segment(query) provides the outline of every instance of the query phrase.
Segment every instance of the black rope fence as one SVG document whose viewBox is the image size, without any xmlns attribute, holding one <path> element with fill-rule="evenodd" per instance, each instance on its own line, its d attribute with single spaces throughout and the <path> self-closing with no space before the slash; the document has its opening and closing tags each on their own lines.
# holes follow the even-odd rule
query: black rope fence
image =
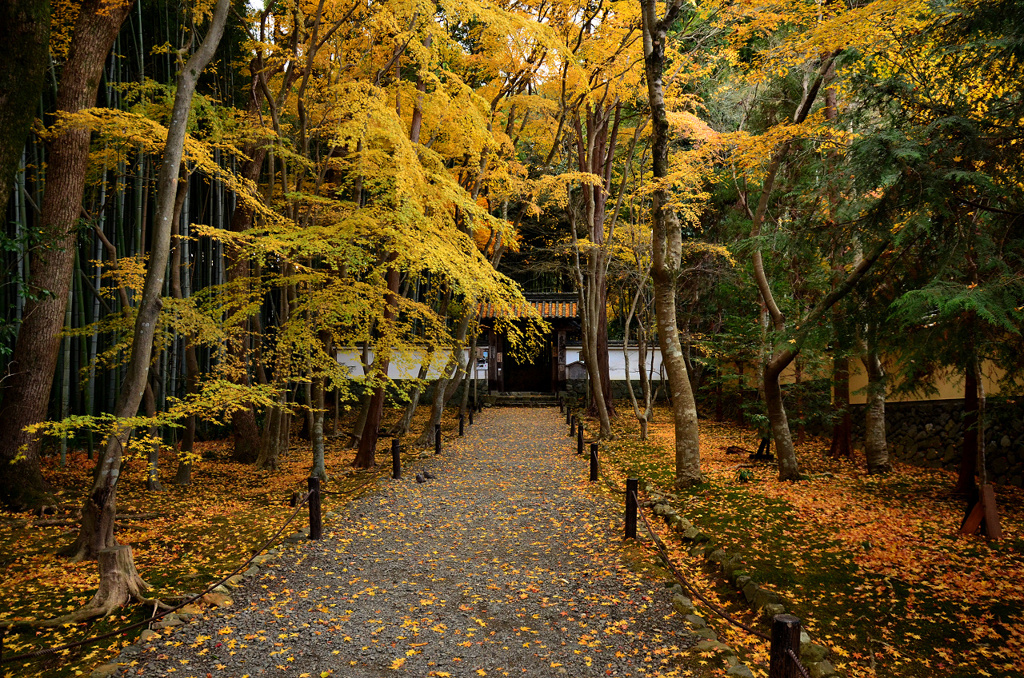
<svg viewBox="0 0 1024 678">
<path fill-rule="evenodd" d="M 664 561 L 678 583 L 693 596 L 698 599 L 717 615 L 736 627 L 762 640 L 770 642 L 771 638 L 767 635 L 736 619 L 713 603 L 689 582 L 685 576 L 671 560 L 667 547 L 653 529 L 647 518 L 641 510 L 637 512 L 653 539 Z M 631 493 L 634 500 L 640 506 L 639 500 L 635 493 Z"/>
<path fill-rule="evenodd" d="M 633 509 L 643 522 L 652 538 L 663 560 L 675 579 L 690 595 L 699 600 L 712 612 L 733 626 L 753 636 L 770 644 L 772 668 L 769 675 L 787 676 L 792 675 L 791 671 L 781 670 L 776 674 L 775 665 L 777 661 L 787 661 L 804 678 L 811 678 L 808 672 L 793 649 L 794 644 L 799 647 L 800 624 L 798 619 L 789 615 L 777 615 L 773 622 L 773 634 L 769 636 L 734 617 L 712 602 L 688 580 L 672 560 L 665 544 L 652 527 L 641 507 L 637 494 L 630 489 L 625 492 L 627 499 L 632 499 Z M 627 505 L 627 525 L 629 524 L 631 507 Z"/>
<path fill-rule="evenodd" d="M 787 646 L 786 651 L 787 656 L 791 659 L 793 663 L 803 678 L 811 678 L 809 674 L 792 648 L 788 647 Z"/>
</svg>

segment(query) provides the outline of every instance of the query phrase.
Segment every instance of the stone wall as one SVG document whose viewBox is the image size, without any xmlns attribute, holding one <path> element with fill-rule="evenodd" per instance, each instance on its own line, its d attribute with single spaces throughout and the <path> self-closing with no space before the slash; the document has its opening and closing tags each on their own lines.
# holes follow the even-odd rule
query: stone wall
<svg viewBox="0 0 1024 678">
<path fill-rule="evenodd" d="M 886 433 L 890 454 L 896 459 L 921 466 L 959 470 L 963 435 L 963 400 L 943 400 L 937 401 L 886 404 Z M 986 459 L 991 481 L 997 483 L 1024 486 L 1024 401 L 1008 399 L 989 399 L 986 409 Z M 853 405 L 854 442 L 863 443 L 864 405 Z"/>
</svg>

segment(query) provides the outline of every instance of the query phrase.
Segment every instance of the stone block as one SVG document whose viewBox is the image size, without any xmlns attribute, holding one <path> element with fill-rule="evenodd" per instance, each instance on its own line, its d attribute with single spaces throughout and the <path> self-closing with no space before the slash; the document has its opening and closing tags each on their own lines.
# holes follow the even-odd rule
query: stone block
<svg viewBox="0 0 1024 678">
<path fill-rule="evenodd" d="M 823 661 L 815 663 L 809 666 L 809 671 L 812 678 L 827 678 L 836 675 L 836 671 L 833 665 L 827 660 L 823 660 Z"/>
<path fill-rule="evenodd" d="M 706 627 L 692 629 L 691 633 L 696 637 L 708 640 L 718 640 L 717 634 L 711 629 Z"/>
<path fill-rule="evenodd" d="M 752 602 L 759 610 L 770 604 L 775 604 L 779 603 L 779 598 L 777 594 L 766 589 L 758 588 L 754 594 Z"/>
<path fill-rule="evenodd" d="M 829 652 L 827 648 L 821 645 L 812 642 L 810 643 L 802 643 L 800 647 L 800 657 L 802 662 L 806 665 L 818 663 L 826 659 Z"/>
<path fill-rule="evenodd" d="M 203 596 L 203 600 L 205 603 L 219 607 L 224 607 L 233 605 L 233 601 L 230 597 L 227 590 L 222 591 L 218 591 L 215 589 L 213 593 L 208 593 Z M 220 589 L 224 587 L 216 587 Z"/>
<path fill-rule="evenodd" d="M 182 620 L 177 615 L 172 613 L 165 616 L 153 624 L 153 628 L 159 630 L 167 628 L 171 628 L 183 625 Z"/>
<path fill-rule="evenodd" d="M 684 618 L 691 626 L 693 628 L 702 628 L 706 627 L 706 622 L 704 618 L 698 615 L 694 614 L 687 614 Z"/>
<path fill-rule="evenodd" d="M 754 678 L 750 669 L 745 664 L 737 662 L 726 671 L 726 676 L 733 678 Z"/>
<path fill-rule="evenodd" d="M 753 603 L 754 597 L 756 592 L 760 590 L 754 582 L 750 581 L 744 586 L 742 590 L 745 597 L 748 603 Z"/>
<path fill-rule="evenodd" d="M 104 664 L 97 667 L 90 673 L 90 678 L 108 678 L 116 674 L 119 670 L 119 665 L 115 663 L 111 663 L 107 664 Z"/>
<path fill-rule="evenodd" d="M 735 572 L 742 571 L 743 564 L 737 555 L 734 555 L 721 562 L 722 572 L 727 578 L 732 579 Z"/>
<path fill-rule="evenodd" d="M 677 594 L 672 597 L 672 604 L 674 609 L 681 615 L 690 615 L 696 612 L 692 602 L 689 598 L 680 594 Z"/>
</svg>

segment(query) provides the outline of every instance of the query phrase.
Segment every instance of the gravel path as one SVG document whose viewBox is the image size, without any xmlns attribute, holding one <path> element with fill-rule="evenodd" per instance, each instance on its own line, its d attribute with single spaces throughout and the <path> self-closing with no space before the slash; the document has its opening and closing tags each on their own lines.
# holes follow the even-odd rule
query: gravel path
<svg viewBox="0 0 1024 678">
<path fill-rule="evenodd" d="M 222 676 L 485 676 L 646 676 L 688 674 L 692 659 L 681 651 L 695 643 L 670 605 L 670 595 L 660 582 L 648 580 L 628 569 L 621 534 L 621 497 L 598 492 L 587 480 L 588 465 L 576 452 L 556 409 L 507 409 L 485 410 L 463 439 L 448 441 L 444 453 L 403 469 L 403 480 L 381 479 L 376 490 L 341 509 L 327 496 L 324 509 L 340 512 L 340 517 L 326 522 L 324 540 L 302 543 L 233 594 L 235 606 L 204 614 L 150 642 L 134 657 L 122 657 L 127 675 Z M 438 478 L 417 485 L 414 473 L 427 468 Z"/>
</svg>

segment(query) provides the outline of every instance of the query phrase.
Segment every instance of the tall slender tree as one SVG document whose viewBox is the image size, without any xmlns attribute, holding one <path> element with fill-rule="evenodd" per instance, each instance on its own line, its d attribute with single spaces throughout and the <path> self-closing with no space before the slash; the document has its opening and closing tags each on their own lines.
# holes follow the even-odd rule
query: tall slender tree
<svg viewBox="0 0 1024 678">
<path fill-rule="evenodd" d="M 696 404 L 682 350 L 676 318 L 676 279 L 679 274 L 682 258 L 682 228 L 671 203 L 667 179 L 670 173 L 668 160 L 669 124 L 666 110 L 663 80 L 666 62 L 666 49 L 669 29 L 684 10 L 683 0 L 669 0 L 664 16 L 658 18 L 656 0 L 642 0 L 643 37 L 645 69 L 653 130 L 652 149 L 653 175 L 656 186 L 652 193 L 652 269 L 658 337 L 670 392 L 675 434 L 675 484 L 684 487 L 702 482 L 697 414 Z"/>
<path fill-rule="evenodd" d="M 196 50 L 183 65 L 178 75 L 173 107 L 157 184 L 156 208 L 145 283 L 138 305 L 130 357 L 124 381 L 113 414 L 122 421 L 136 416 L 147 385 L 154 339 L 158 327 L 162 293 L 170 251 L 170 243 L 179 176 L 193 95 L 201 73 L 213 56 L 223 34 L 231 0 L 217 0 L 205 35 Z M 132 598 L 139 598 L 148 586 L 140 577 L 135 567 L 130 548 L 118 544 L 114 531 L 117 487 L 124 450 L 131 432 L 131 426 L 120 425 L 108 435 L 104 451 L 98 461 L 93 483 L 83 507 L 80 533 L 74 545 L 76 559 L 99 557 L 101 583 L 98 591 L 87 606 L 73 615 L 76 619 L 108 614 Z"/>
</svg>

